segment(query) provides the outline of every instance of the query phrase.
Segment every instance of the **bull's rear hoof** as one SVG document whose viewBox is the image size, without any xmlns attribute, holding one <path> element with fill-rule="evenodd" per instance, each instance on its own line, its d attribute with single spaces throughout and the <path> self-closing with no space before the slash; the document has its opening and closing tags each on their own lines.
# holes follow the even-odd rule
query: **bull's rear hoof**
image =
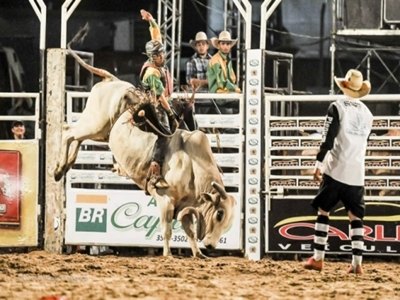
<svg viewBox="0 0 400 300">
<path fill-rule="evenodd" d="M 60 181 L 64 174 L 64 172 L 62 171 L 58 171 L 57 168 L 56 168 L 53 174 L 54 174 L 54 177 L 55 181 Z"/>
<path fill-rule="evenodd" d="M 209 259 L 209 257 L 200 252 L 198 253 L 196 253 L 195 257 L 194 255 L 195 258 L 204 259 Z"/>
<path fill-rule="evenodd" d="M 54 177 L 55 181 L 58 181 L 56 182 L 60 181 L 63 176 L 62 174 L 56 173 L 58 174 L 54 174 Z"/>
</svg>

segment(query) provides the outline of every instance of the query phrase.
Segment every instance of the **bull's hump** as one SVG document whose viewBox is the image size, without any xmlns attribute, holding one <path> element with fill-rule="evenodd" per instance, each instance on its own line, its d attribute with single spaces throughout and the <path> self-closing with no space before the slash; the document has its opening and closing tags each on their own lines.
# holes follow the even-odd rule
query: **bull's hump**
<svg viewBox="0 0 400 300">
<path fill-rule="evenodd" d="M 103 81 L 97 83 L 93 88 L 93 90 L 99 89 L 101 90 L 105 89 L 110 90 L 112 91 L 113 89 L 118 88 L 128 89 L 133 87 L 134 86 L 130 83 L 125 81 L 123 81 L 117 78 L 111 80 Z"/>
<path fill-rule="evenodd" d="M 201 145 L 206 139 L 208 146 L 208 140 L 206 136 L 202 131 L 196 130 L 197 131 L 190 132 L 186 131 L 182 131 L 181 137 L 182 136 L 184 142 L 190 141 L 192 143 Z"/>
</svg>

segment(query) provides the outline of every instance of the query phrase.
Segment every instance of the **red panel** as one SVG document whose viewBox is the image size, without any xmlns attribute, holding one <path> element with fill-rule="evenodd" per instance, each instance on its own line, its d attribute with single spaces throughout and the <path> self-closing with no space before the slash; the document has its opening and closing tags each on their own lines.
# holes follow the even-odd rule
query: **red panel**
<svg viewBox="0 0 400 300">
<path fill-rule="evenodd" d="M 20 209 L 21 187 L 21 180 L 20 176 L 21 164 L 21 153 L 18 151 L 0 150 L 0 225 L 20 225 Z"/>
</svg>

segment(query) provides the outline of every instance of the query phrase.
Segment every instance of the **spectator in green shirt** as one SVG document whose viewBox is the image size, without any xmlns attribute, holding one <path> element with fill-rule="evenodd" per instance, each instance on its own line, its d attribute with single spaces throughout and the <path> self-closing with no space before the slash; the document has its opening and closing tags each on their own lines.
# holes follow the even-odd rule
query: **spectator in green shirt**
<svg viewBox="0 0 400 300">
<path fill-rule="evenodd" d="M 213 55 L 209 63 L 207 71 L 208 86 L 211 93 L 228 93 L 233 92 L 240 93 L 241 91 L 236 82 L 236 75 L 233 69 L 230 54 L 232 47 L 234 47 L 237 42 L 237 39 L 232 39 L 230 33 L 227 31 L 222 31 L 218 37 L 211 38 L 211 43 L 214 48 L 218 49 L 217 53 Z"/>
</svg>

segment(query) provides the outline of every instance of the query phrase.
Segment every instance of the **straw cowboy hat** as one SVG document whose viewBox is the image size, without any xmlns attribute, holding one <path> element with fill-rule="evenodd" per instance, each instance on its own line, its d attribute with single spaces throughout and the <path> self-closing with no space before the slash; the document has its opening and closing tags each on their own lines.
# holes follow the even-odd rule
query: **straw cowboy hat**
<svg viewBox="0 0 400 300">
<path fill-rule="evenodd" d="M 202 41 L 206 41 L 208 45 L 210 41 L 209 40 L 205 32 L 201 31 L 197 33 L 194 40 L 190 40 L 189 42 L 190 46 L 194 49 L 196 49 L 195 47 L 197 42 Z"/>
<path fill-rule="evenodd" d="M 231 36 L 230 32 L 226 31 L 222 31 L 219 35 L 218 38 L 216 37 L 211 38 L 211 43 L 213 47 L 218 49 L 219 48 L 218 43 L 221 42 L 231 42 L 232 46 L 232 47 L 237 43 L 238 39 L 232 39 Z"/>
<path fill-rule="evenodd" d="M 363 81 L 363 74 L 359 71 L 354 69 L 350 69 L 346 74 L 345 78 L 338 78 L 335 76 L 334 78 L 337 85 L 342 91 L 346 95 L 353 98 L 360 98 L 368 95 L 371 89 L 371 83 L 367 80 Z"/>
</svg>

